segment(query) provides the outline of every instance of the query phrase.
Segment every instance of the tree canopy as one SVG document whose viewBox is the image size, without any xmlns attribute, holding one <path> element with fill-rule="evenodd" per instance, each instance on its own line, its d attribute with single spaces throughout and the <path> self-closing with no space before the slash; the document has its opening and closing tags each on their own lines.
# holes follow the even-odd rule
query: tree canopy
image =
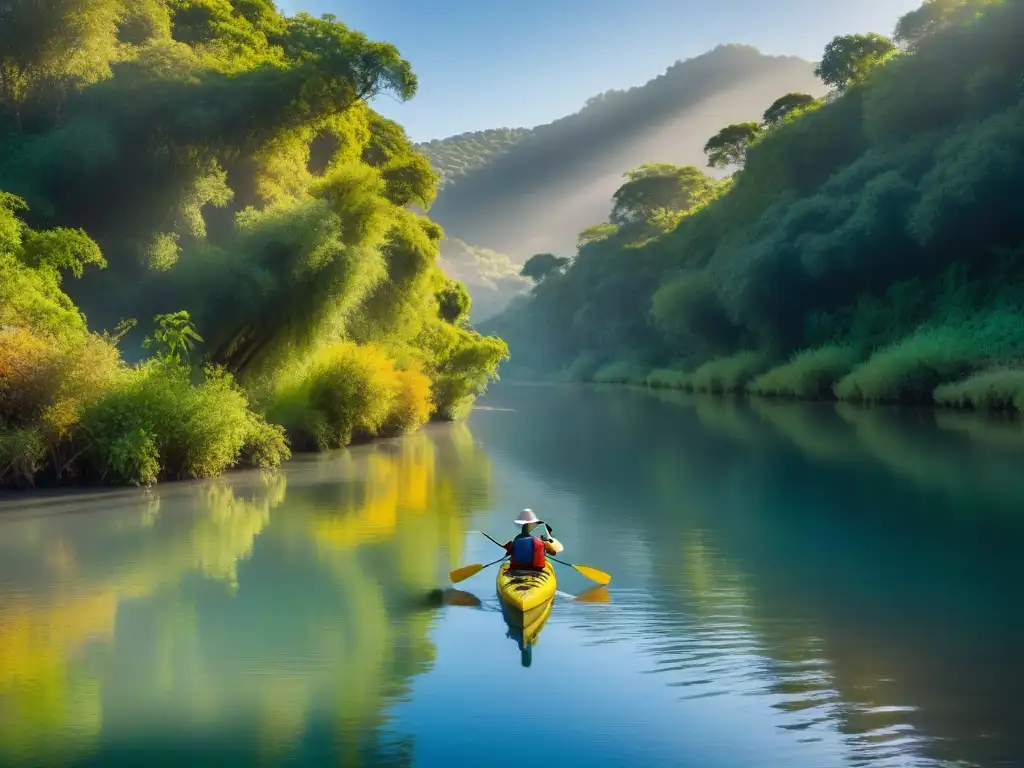
<svg viewBox="0 0 1024 768">
<path fill-rule="evenodd" d="M 748 123 L 735 124 L 725 127 L 705 144 L 704 151 L 707 155 L 709 167 L 725 168 L 729 166 L 738 166 L 742 167 L 745 162 L 748 148 L 756 139 L 761 131 L 761 126 L 753 121 Z"/>
<path fill-rule="evenodd" d="M 570 262 L 568 258 L 556 256 L 550 253 L 542 253 L 531 256 L 525 263 L 520 274 L 538 283 L 554 275 L 560 274 Z"/>
<path fill-rule="evenodd" d="M 426 414 L 446 418 L 459 416 L 495 373 L 507 350 L 500 339 L 482 337 L 465 323 L 471 304 L 464 285 L 445 276 L 438 261 L 443 229 L 424 214 L 436 197 L 438 176 L 398 124 L 375 113 L 366 102 L 382 95 L 409 100 L 418 86 L 410 65 L 390 43 L 372 41 L 333 16 L 283 15 L 267 0 L 59 0 L 52 3 L 11 2 L 0 9 L 0 290 L 17 292 L 3 308 L 4 325 L 18 327 L 34 339 L 0 348 L 0 357 L 38 348 L 39 338 L 63 339 L 72 360 L 83 351 L 90 330 L 114 329 L 128 359 L 149 357 L 182 366 L 210 367 L 209 396 L 234 398 L 238 424 L 231 450 L 202 467 L 221 467 L 238 459 L 249 434 L 279 457 L 278 438 L 263 416 L 275 418 L 298 443 L 325 448 L 354 434 L 346 425 L 364 424 L 367 435 L 414 425 Z M 165 436 L 154 434 L 127 452 L 137 464 L 117 469 L 98 453 L 84 452 L 101 475 L 149 479 L 200 470 L 167 465 Z M 159 381 L 142 368 L 116 373 L 94 392 L 97 403 L 136 396 Z M 136 440 L 111 407 L 101 419 L 111 441 Z M 378 392 L 374 407 L 385 421 L 351 415 L 363 405 L 345 392 Z M 84 439 L 85 422 L 74 422 L 53 433 L 54 446 Z M 164 376 L 188 408 L 191 374 L 178 371 Z M 70 410 L 86 418 L 84 401 Z M 79 278 L 64 284 L 62 272 Z M 351 384 L 362 376 L 368 389 Z"/>
<path fill-rule="evenodd" d="M 896 52 L 896 47 L 892 40 L 880 34 L 865 34 L 837 36 L 827 45 L 822 59 L 814 71 L 826 85 L 841 90 L 862 78 L 876 65 L 886 57 Z"/>
<path fill-rule="evenodd" d="M 780 124 L 790 115 L 796 111 L 817 104 L 819 100 L 809 94 L 797 93 L 791 93 L 779 98 L 768 107 L 763 115 L 763 124 L 770 126 L 775 126 Z"/>
<path fill-rule="evenodd" d="M 1014 1 L 972 5 L 970 23 L 951 22 L 922 38 L 907 52 L 894 57 L 892 42 L 878 34 L 834 38 L 822 58 L 822 78 L 837 90 L 828 99 L 813 102 L 787 93 L 768 109 L 755 141 L 747 145 L 743 172 L 711 188 L 706 198 L 676 217 L 653 214 L 661 226 L 634 227 L 635 213 L 582 233 L 577 256 L 563 273 L 541 282 L 532 294 L 483 326 L 510 340 L 509 375 L 563 377 L 586 380 L 703 382 L 702 387 L 744 387 L 769 366 L 793 363 L 780 376 L 808 376 L 794 391 L 856 399 L 931 399 L 935 385 L 999 363 L 1019 361 L 1015 338 L 1024 331 L 1021 255 L 1024 239 L 1017 189 L 1024 174 L 1024 157 L 1017 139 L 1023 126 L 1017 33 L 1024 25 L 1024 5 Z M 639 183 L 672 175 L 660 166 L 650 166 L 626 184 L 663 195 L 667 186 Z M 652 212 L 654 205 L 629 203 L 622 210 Z M 777 123 L 772 117 L 802 103 Z"/>
</svg>

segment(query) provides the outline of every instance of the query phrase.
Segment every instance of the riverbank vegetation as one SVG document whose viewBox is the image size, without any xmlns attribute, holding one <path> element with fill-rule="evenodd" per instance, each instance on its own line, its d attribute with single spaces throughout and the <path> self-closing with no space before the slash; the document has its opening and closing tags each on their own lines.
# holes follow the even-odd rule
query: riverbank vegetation
<svg viewBox="0 0 1024 768">
<path fill-rule="evenodd" d="M 726 127 L 706 143 L 709 165 L 735 171 L 721 182 L 697 169 L 649 165 L 627 174 L 608 222 L 586 230 L 568 267 L 537 281 L 530 295 L 484 326 L 503 335 L 513 350 L 508 376 L 626 383 L 712 392 L 746 392 L 769 396 L 1007 408 L 1017 402 L 1024 334 L 1024 205 L 1018 191 L 1024 172 L 1024 52 L 1017 42 L 1024 20 L 1021 0 L 930 0 L 899 21 L 893 41 L 880 35 L 839 36 L 828 45 L 815 73 L 834 90 L 823 100 L 799 93 L 781 94 L 759 122 Z"/>
<path fill-rule="evenodd" d="M 213 476 L 232 466 L 275 467 L 294 448 L 335 448 L 354 440 L 411 430 L 430 418 L 459 419 L 508 353 L 501 339 L 481 336 L 467 324 L 470 300 L 463 284 L 448 278 L 437 264 L 441 227 L 413 210 L 430 208 L 438 178 L 398 125 L 370 110 L 365 101 L 384 92 L 404 100 L 415 95 L 417 80 L 394 46 L 369 40 L 332 17 L 284 16 L 263 0 L 86 0 L 61 0 L 43 14 L 32 4 L 9 5 L 0 26 L 0 364 L 0 486 L 62 481 L 147 484 L 157 480 Z"/>
</svg>

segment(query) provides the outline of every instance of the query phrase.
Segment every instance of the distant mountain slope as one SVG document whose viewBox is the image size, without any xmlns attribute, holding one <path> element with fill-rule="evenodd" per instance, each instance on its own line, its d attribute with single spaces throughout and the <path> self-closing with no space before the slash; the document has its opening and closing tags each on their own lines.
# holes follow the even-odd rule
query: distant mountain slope
<svg viewBox="0 0 1024 768">
<path fill-rule="evenodd" d="M 490 152 L 483 164 L 462 163 L 463 173 L 445 186 L 430 212 L 452 237 L 507 254 L 518 264 L 536 252 L 574 253 L 576 235 L 589 225 L 606 219 L 613 194 L 626 170 L 647 162 L 705 165 L 702 149 L 707 139 L 727 124 L 757 119 L 777 97 L 792 91 L 821 96 L 826 90 L 813 73 L 813 64 L 797 58 L 766 56 L 750 46 L 728 45 L 669 67 L 665 73 L 642 86 L 623 91 L 609 91 L 590 100 L 581 111 L 523 134 L 504 152 Z M 438 147 L 435 168 L 446 170 Z"/>
<path fill-rule="evenodd" d="M 443 188 L 468 172 L 489 162 L 506 153 L 533 132 L 530 128 L 499 128 L 465 133 L 443 139 L 417 144 L 416 149 L 428 158 L 432 166 L 441 176 L 440 188 Z"/>
</svg>

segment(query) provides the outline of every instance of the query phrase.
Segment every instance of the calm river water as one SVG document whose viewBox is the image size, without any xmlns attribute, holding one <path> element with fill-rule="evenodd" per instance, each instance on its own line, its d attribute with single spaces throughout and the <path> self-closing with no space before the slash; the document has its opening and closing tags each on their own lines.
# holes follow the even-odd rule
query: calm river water
<svg viewBox="0 0 1024 768">
<path fill-rule="evenodd" d="M 227 765 L 464 766 L 536 764 L 595 766 L 1024 766 L 1024 427 L 970 416 L 692 398 L 627 391 L 502 385 L 482 400 L 467 422 L 324 457 L 300 457 L 275 477 L 250 473 L 141 491 L 22 495 L 0 499 L 0 765 Z M 559 596 L 531 651 L 525 652 L 498 607 L 492 566 L 438 600 L 451 568 L 501 556 L 478 530 L 507 540 L 517 511 L 528 505 L 550 522 L 566 548 L 562 559 L 604 569 L 615 577 L 607 591 L 587 592 L 593 585 L 568 567 L 559 569 Z"/>
</svg>

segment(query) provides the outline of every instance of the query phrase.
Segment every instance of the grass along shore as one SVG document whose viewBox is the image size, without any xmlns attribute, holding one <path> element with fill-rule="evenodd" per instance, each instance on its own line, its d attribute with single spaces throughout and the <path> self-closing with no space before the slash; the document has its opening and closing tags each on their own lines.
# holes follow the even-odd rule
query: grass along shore
<svg viewBox="0 0 1024 768">
<path fill-rule="evenodd" d="M 743 394 L 760 397 L 800 400 L 828 400 L 867 404 L 920 405 L 1024 414 L 1024 315 L 1000 310 L 989 315 L 923 327 L 899 341 L 869 351 L 852 344 L 832 344 L 801 350 L 780 361 L 760 351 L 750 350 L 710 360 L 690 371 L 672 368 L 648 370 L 632 362 L 616 361 L 599 365 L 580 361 L 553 378 L 560 381 L 631 385 L 712 394 Z"/>
</svg>

